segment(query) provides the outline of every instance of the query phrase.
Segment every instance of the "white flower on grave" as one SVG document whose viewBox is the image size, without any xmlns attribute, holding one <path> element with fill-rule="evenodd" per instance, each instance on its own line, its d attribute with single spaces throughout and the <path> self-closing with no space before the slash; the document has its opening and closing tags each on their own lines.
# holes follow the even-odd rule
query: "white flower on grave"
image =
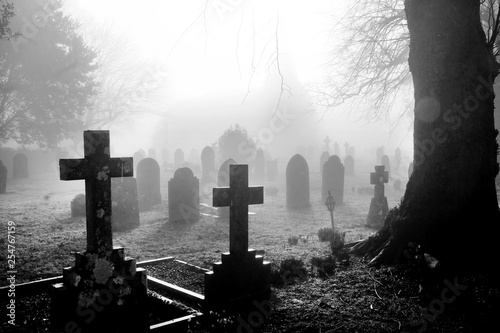
<svg viewBox="0 0 500 333">
<path fill-rule="evenodd" d="M 118 299 L 117 304 L 120 306 L 124 304 L 124 303 L 123 299 Z"/>
<path fill-rule="evenodd" d="M 126 287 L 120 290 L 120 296 L 126 296 L 130 294 L 131 294 L 131 287 L 129 286 Z"/>
<path fill-rule="evenodd" d="M 105 210 L 101 208 L 102 209 L 97 210 L 96 213 L 96 214 L 99 219 L 103 217 L 105 213 Z"/>
<path fill-rule="evenodd" d="M 75 276 L 73 278 L 73 284 L 74 286 L 78 286 L 78 285 L 81 280 L 81 276 L 77 274 L 75 274 Z"/>
<path fill-rule="evenodd" d="M 98 258 L 95 262 L 95 266 L 93 271 L 95 279 L 96 282 L 100 284 L 105 284 L 112 275 L 113 270 L 113 266 L 104 258 Z"/>
<path fill-rule="evenodd" d="M 103 171 L 99 171 L 97 177 L 98 180 L 107 180 L 108 178 L 109 168 L 108 166 L 104 166 L 102 170 Z"/>
<path fill-rule="evenodd" d="M 122 276 L 119 276 L 117 277 L 113 280 L 115 284 L 120 285 L 124 282 L 122 281 L 124 281 Z"/>
</svg>

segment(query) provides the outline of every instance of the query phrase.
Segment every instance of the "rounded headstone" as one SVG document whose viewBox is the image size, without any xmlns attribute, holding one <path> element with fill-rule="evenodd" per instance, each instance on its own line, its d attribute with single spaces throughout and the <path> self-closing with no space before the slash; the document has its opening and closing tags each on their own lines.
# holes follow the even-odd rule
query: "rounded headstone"
<svg viewBox="0 0 500 333">
<path fill-rule="evenodd" d="M 140 207 L 145 208 L 149 207 L 153 205 L 161 203 L 160 180 L 160 168 L 157 162 L 152 158 L 143 158 L 138 164 L 137 169 L 137 190 L 139 198 Z"/>
<path fill-rule="evenodd" d="M 330 191 L 336 203 L 340 205 L 343 204 L 344 185 L 345 171 L 344 165 L 341 162 L 340 157 L 336 155 L 331 155 L 325 164 L 323 168 L 322 179 L 322 201 L 325 202 L 328 195 L 328 191 Z"/>
<path fill-rule="evenodd" d="M 201 152 L 202 180 L 203 184 L 209 184 L 213 183 L 215 186 L 216 180 L 215 155 L 215 153 L 212 147 L 206 146 Z"/>
<path fill-rule="evenodd" d="M 173 177 L 168 181 L 168 200 L 169 222 L 191 222 L 198 221 L 200 216 L 199 209 L 199 181 L 197 177 L 195 177 L 191 169 L 187 167 L 183 167 L 176 170 Z"/>
<path fill-rule="evenodd" d="M 287 165 L 286 172 L 286 203 L 288 208 L 297 209 L 304 209 L 310 207 L 309 177 L 309 168 L 307 162 L 301 154 L 295 154 L 290 160 Z"/>
<path fill-rule="evenodd" d="M 330 156 L 329 152 L 325 151 L 321 154 L 320 159 L 320 172 L 322 172 L 325 161 L 326 162 Z"/>
</svg>

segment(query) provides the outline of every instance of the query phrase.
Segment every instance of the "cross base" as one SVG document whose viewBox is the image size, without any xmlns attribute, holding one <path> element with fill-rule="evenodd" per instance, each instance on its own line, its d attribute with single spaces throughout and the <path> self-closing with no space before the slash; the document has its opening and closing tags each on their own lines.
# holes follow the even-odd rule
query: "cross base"
<svg viewBox="0 0 500 333">
<path fill-rule="evenodd" d="M 269 262 L 263 260 L 262 255 L 256 255 L 255 249 L 250 249 L 242 256 L 238 256 L 228 253 L 221 254 L 221 261 L 213 264 L 213 271 L 205 273 L 205 297 L 206 305 L 211 308 L 218 308 L 222 307 L 226 308 L 237 309 L 250 305 L 255 301 L 269 301 L 270 295 L 270 285 L 271 267 Z"/>
<path fill-rule="evenodd" d="M 89 253 L 83 252 L 75 252 L 75 266 L 63 268 L 63 282 L 52 285 L 51 319 L 52 331 L 57 332 L 144 332 L 149 331 L 147 283 L 147 275 L 145 269 L 137 268 L 135 259 L 124 256 L 124 248 L 118 247 L 113 249 L 109 257 L 99 259 Z"/>
<path fill-rule="evenodd" d="M 372 198 L 368 215 L 367 220 L 367 225 L 373 227 L 380 227 L 382 226 L 389 209 L 388 208 L 387 198 L 385 196 L 382 198 Z"/>
</svg>

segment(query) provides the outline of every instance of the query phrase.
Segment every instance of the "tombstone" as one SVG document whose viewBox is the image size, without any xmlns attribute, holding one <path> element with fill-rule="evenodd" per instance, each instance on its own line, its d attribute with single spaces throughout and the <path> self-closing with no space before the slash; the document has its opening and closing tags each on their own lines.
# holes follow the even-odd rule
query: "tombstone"
<svg viewBox="0 0 500 333">
<path fill-rule="evenodd" d="M 341 162 L 340 158 L 335 155 L 331 155 L 327 161 L 324 165 L 322 176 L 322 202 L 325 202 L 328 195 L 328 191 L 330 191 L 333 197 L 336 204 L 341 205 L 343 204 L 345 170 L 344 166 Z"/>
<path fill-rule="evenodd" d="M 254 174 L 253 181 L 257 182 L 261 182 L 264 181 L 266 172 L 265 167 L 266 166 L 265 162 L 265 158 L 263 150 L 260 147 L 256 152 L 254 167 Z"/>
<path fill-rule="evenodd" d="M 168 182 L 168 202 L 169 222 L 194 222 L 198 221 L 200 217 L 199 204 L 199 182 L 198 178 L 194 176 L 193 172 L 188 167 L 183 167 L 176 170 L 173 177 Z"/>
<path fill-rule="evenodd" d="M 162 150 L 162 169 L 163 171 L 167 171 L 168 167 L 169 157 L 169 150 L 165 148 L 163 149 Z"/>
<path fill-rule="evenodd" d="M 340 147 L 338 143 L 336 142 L 335 141 L 333 148 L 333 155 L 341 156 L 340 155 Z"/>
<path fill-rule="evenodd" d="M 150 148 L 149 150 L 148 148 L 148 157 L 152 158 L 156 160 L 157 159 L 156 150 L 154 148 Z"/>
<path fill-rule="evenodd" d="M 5 194 L 6 192 L 7 179 L 7 175 L 8 171 L 6 167 L 0 159 L 0 194 Z"/>
<path fill-rule="evenodd" d="M 385 166 L 385 172 L 386 170 L 389 174 L 389 175 L 391 174 L 390 161 L 388 156 L 387 155 L 383 155 L 381 159 L 381 164 Z"/>
<path fill-rule="evenodd" d="M 325 151 L 321 154 L 320 159 L 320 171 L 322 174 L 324 163 L 326 162 L 330 156 L 329 152 L 327 151 Z"/>
<path fill-rule="evenodd" d="M 139 162 L 146 157 L 145 153 L 143 149 L 140 149 L 134 153 L 133 156 L 134 169 L 136 169 Z"/>
<path fill-rule="evenodd" d="M 395 159 L 396 169 L 399 169 L 402 159 L 401 150 L 398 146 L 395 150 Z"/>
<path fill-rule="evenodd" d="M 122 178 L 112 178 L 111 180 L 112 206 L 113 212 L 111 220 L 112 220 L 112 231 L 121 231 L 130 230 L 140 226 L 140 214 L 137 183 L 136 178 L 130 177 L 126 177 Z"/>
<path fill-rule="evenodd" d="M 228 167 L 232 164 L 237 164 L 237 162 L 231 158 L 227 160 L 220 166 L 217 177 L 217 186 L 220 187 L 224 187 L 229 186 L 230 176 L 230 167 Z M 229 208 L 227 207 L 219 207 L 218 210 L 218 216 L 224 219 L 228 219 L 229 217 Z"/>
<path fill-rule="evenodd" d="M 112 226 L 111 177 L 131 177 L 133 173 L 133 158 L 110 158 L 109 131 L 84 131 L 84 159 L 60 159 L 60 180 L 72 180 L 85 179 L 86 199 L 86 207 L 87 251 L 75 253 L 75 266 L 63 268 L 62 283 L 52 284 L 51 321 L 51 331 L 60 332 L 67 331 L 69 322 L 73 330 L 77 327 L 79 332 L 103 332 L 126 331 L 140 332 L 149 330 L 147 283 L 146 271 L 142 268 L 136 268 L 136 260 L 125 256 L 123 247 L 113 247 L 112 238 Z M 89 312 L 93 314 L 92 320 L 88 320 L 90 316 L 81 314 Z M 100 311 L 94 311 L 98 305 Z"/>
<path fill-rule="evenodd" d="M 344 159 L 345 173 L 345 174 L 349 176 L 353 176 L 354 174 L 354 160 L 352 156 L 350 155 L 349 155 Z"/>
<path fill-rule="evenodd" d="M 347 149 L 347 156 L 349 156 L 349 155 L 353 157 L 355 156 L 355 147 L 350 145 L 349 146 Z"/>
<path fill-rule="evenodd" d="M 414 170 L 414 164 L 412 161 L 409 165 L 408 170 L 408 178 L 410 178 Z"/>
<path fill-rule="evenodd" d="M 28 170 L 28 159 L 26 155 L 22 153 L 19 153 L 13 156 L 13 178 L 28 178 L 29 173 Z"/>
<path fill-rule="evenodd" d="M 344 147 L 345 148 L 344 155 L 345 156 L 347 157 L 349 154 L 349 148 L 350 146 L 348 142 L 345 142 Z"/>
<path fill-rule="evenodd" d="M 270 295 L 270 278 L 271 270 L 270 263 L 263 260 L 262 255 L 256 255 L 256 250 L 248 248 L 248 205 L 263 203 L 263 186 L 248 187 L 248 165 L 238 164 L 232 164 L 229 171 L 230 175 L 229 187 L 213 189 L 213 207 L 230 207 L 229 242 L 229 252 L 223 253 L 220 262 L 213 264 L 213 271 L 205 272 L 205 302 L 210 305 L 225 308 L 235 308 L 241 306 L 250 306 L 256 302 L 260 304 L 264 302 L 269 303 Z"/>
<path fill-rule="evenodd" d="M 140 210 L 144 210 L 148 209 L 153 205 L 161 203 L 160 180 L 160 168 L 157 162 L 152 158 L 145 158 L 138 163 L 137 170 L 137 191 L 139 202 L 139 206 Z"/>
<path fill-rule="evenodd" d="M 184 159 L 184 153 L 182 149 L 178 148 L 174 153 L 174 169 L 177 169 L 181 167 L 185 160 Z"/>
<path fill-rule="evenodd" d="M 277 177 L 278 173 L 278 160 L 276 159 L 272 159 L 274 160 L 266 160 L 266 169 L 265 167 L 267 179 L 270 181 L 275 181 Z"/>
<path fill-rule="evenodd" d="M 389 173 L 386 171 L 384 171 L 385 167 L 384 165 L 375 166 L 375 173 L 370 173 L 370 183 L 374 185 L 374 196 L 371 200 L 370 208 L 367 219 L 367 225 L 371 227 L 380 227 L 383 223 L 388 212 L 388 206 L 387 199 L 384 193 L 384 183 L 388 183 L 389 177 Z"/>
<path fill-rule="evenodd" d="M 384 147 L 382 146 L 378 148 L 377 147 L 376 154 L 376 162 L 378 165 L 382 163 L 382 158 L 384 154 Z"/>
<path fill-rule="evenodd" d="M 85 217 L 86 215 L 86 201 L 85 194 L 79 194 L 74 197 L 70 204 L 71 217 Z"/>
<path fill-rule="evenodd" d="M 311 164 L 315 162 L 315 150 L 313 145 L 309 145 L 307 148 L 307 152 L 306 159 L 308 162 L 308 163 L 312 163 Z"/>
<path fill-rule="evenodd" d="M 304 209 L 310 207 L 309 175 L 309 170 L 307 162 L 300 154 L 296 154 L 289 160 L 286 170 L 286 203 L 288 208 L 295 209 Z"/>
<path fill-rule="evenodd" d="M 202 151 L 201 155 L 201 159 L 202 175 L 201 179 L 203 187 L 208 184 L 216 185 L 216 178 L 215 157 L 215 153 L 212 147 L 206 146 Z"/>
</svg>

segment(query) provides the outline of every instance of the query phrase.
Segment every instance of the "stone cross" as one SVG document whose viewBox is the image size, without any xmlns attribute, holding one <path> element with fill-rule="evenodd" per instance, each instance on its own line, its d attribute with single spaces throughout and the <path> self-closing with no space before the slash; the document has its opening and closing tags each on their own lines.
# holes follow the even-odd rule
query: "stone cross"
<svg viewBox="0 0 500 333">
<path fill-rule="evenodd" d="M 384 192 L 384 183 L 388 183 L 389 177 L 388 171 L 384 171 L 385 167 L 384 165 L 378 165 L 380 166 L 375 166 L 375 172 L 370 174 L 370 183 L 375 186 L 374 197 L 376 200 L 383 199 L 385 195 Z"/>
<path fill-rule="evenodd" d="M 110 158 L 110 146 L 109 131 L 84 131 L 84 159 L 59 159 L 60 180 L 85 180 L 86 204 L 87 252 L 98 254 L 99 257 L 108 257 L 113 248 L 112 241 L 111 202 L 111 177 L 133 177 L 133 159 L 129 157 L 127 158 Z"/>
<path fill-rule="evenodd" d="M 230 254 L 237 256 L 244 256 L 248 251 L 248 205 L 255 204 L 263 204 L 263 186 L 258 186 L 248 187 L 248 165 L 244 164 L 232 164 L 230 167 L 230 172 L 229 187 L 213 188 L 213 207 L 221 207 L 230 206 Z"/>
</svg>

